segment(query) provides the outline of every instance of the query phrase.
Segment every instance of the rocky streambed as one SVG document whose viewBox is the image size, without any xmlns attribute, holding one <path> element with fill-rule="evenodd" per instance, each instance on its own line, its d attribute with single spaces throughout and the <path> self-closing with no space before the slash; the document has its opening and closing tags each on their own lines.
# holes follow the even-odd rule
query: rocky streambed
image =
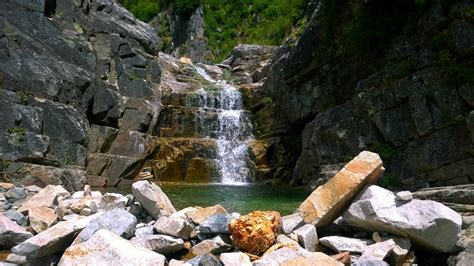
<svg viewBox="0 0 474 266">
<path fill-rule="evenodd" d="M 454 265 L 472 265 L 474 240 L 472 221 L 467 214 L 462 217 L 459 213 L 441 203 L 430 200 L 421 200 L 413 197 L 429 198 L 430 194 L 442 198 L 440 190 L 423 191 L 413 194 L 408 191 L 394 193 L 374 184 L 383 172 L 382 161 L 376 153 L 362 152 L 325 184 L 317 188 L 300 206 L 293 214 L 282 216 L 276 211 L 254 211 L 244 215 L 233 213 L 219 205 L 207 207 L 188 207 L 178 211 L 158 185 L 145 181 L 139 181 L 132 184 L 132 194 L 126 195 L 93 191 L 87 184 L 83 190 L 71 193 L 59 185 L 49 185 L 43 188 L 35 186 L 18 187 L 9 183 L 0 183 L 0 201 L 2 209 L 0 216 L 0 243 L 5 258 L 1 265 L 152 265 L 415 265 L 449 264 Z M 472 195 L 473 187 L 463 186 L 463 195 Z"/>
</svg>

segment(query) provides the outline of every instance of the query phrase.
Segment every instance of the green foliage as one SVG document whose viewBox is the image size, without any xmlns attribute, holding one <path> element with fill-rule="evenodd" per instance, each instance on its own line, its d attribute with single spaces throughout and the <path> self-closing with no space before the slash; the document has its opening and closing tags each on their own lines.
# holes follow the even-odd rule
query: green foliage
<svg viewBox="0 0 474 266">
<path fill-rule="evenodd" d="M 382 187 L 387 189 L 390 188 L 397 188 L 401 186 L 401 183 L 399 179 L 388 173 L 385 173 L 380 179 L 378 183 L 378 185 Z"/>
<path fill-rule="evenodd" d="M 27 105 L 28 103 L 28 95 L 25 91 L 21 91 L 17 94 L 20 96 L 20 103 L 24 105 Z"/>
<path fill-rule="evenodd" d="M 380 155 L 382 159 L 389 159 L 395 154 L 396 150 L 394 146 L 390 144 L 386 143 L 382 143 L 384 144 L 378 144 L 373 147 L 373 150 Z"/>
<path fill-rule="evenodd" d="M 443 75 L 447 79 L 457 84 L 464 83 L 464 82 L 473 81 L 474 77 L 474 70 L 472 66 L 462 63 L 458 63 L 458 58 L 451 53 L 449 49 L 445 49 L 440 51 L 439 51 L 438 55 L 437 64 L 441 69 Z"/>
<path fill-rule="evenodd" d="M 174 5 L 176 9 L 176 12 L 183 15 L 188 15 L 196 8 L 201 4 L 201 0 L 175 0 Z"/>
<path fill-rule="evenodd" d="M 131 12 L 140 20 L 146 22 L 150 21 L 152 18 L 158 14 L 160 10 L 160 6 L 158 1 L 156 0 L 119 0 L 120 3 Z M 159 1 L 162 2 L 164 1 Z"/>
<path fill-rule="evenodd" d="M 20 127 L 12 127 L 7 130 L 6 135 L 9 144 L 10 144 L 16 147 L 20 147 L 23 143 L 25 139 L 26 131 L 24 128 Z"/>
<path fill-rule="evenodd" d="M 399 64 L 398 67 L 397 71 L 395 75 L 395 78 L 401 78 L 406 76 L 416 70 L 416 66 L 414 62 L 412 60 L 408 60 Z"/>
<path fill-rule="evenodd" d="M 265 105 L 271 105 L 273 104 L 273 100 L 272 98 L 267 96 L 268 97 L 264 97 L 262 100 L 262 103 Z"/>
<path fill-rule="evenodd" d="M 74 164 L 74 161 L 70 152 L 68 151 L 66 151 L 64 159 L 63 165 L 70 165 Z"/>
<path fill-rule="evenodd" d="M 280 45 L 286 37 L 294 30 L 294 26 L 304 17 L 304 13 L 307 1 L 303 0 L 244 0 L 240 1 L 222 0 L 203 0 L 204 12 L 204 16 L 209 42 L 217 61 L 223 60 L 238 43 L 247 43 L 273 45 Z"/>
</svg>

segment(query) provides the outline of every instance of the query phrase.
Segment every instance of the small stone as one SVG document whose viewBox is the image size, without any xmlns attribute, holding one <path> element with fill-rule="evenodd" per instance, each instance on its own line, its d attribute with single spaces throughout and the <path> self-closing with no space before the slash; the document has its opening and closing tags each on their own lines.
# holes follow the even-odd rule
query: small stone
<svg viewBox="0 0 474 266">
<path fill-rule="evenodd" d="M 337 252 L 343 252 L 358 253 L 362 253 L 367 246 L 373 243 L 371 240 L 364 240 L 360 239 L 343 237 L 339 236 L 331 236 L 327 237 L 319 238 L 319 243 L 326 247 Z"/>
<path fill-rule="evenodd" d="M 85 242 L 79 244 L 73 245 L 66 249 L 58 265 L 58 266 L 75 265 L 151 265 L 164 266 L 166 263 L 166 259 L 164 256 L 149 250 L 135 247 L 132 243 L 109 231 L 102 229 L 97 232 Z"/>
<path fill-rule="evenodd" d="M 36 185 L 31 185 L 23 187 L 29 192 L 36 193 L 37 193 L 42 190 L 42 188 Z"/>
<path fill-rule="evenodd" d="M 285 235 L 281 234 L 280 233 L 277 237 L 276 242 L 277 244 L 292 245 L 290 246 L 300 247 L 299 243 L 296 241 L 292 239 Z"/>
<path fill-rule="evenodd" d="M 57 219 L 57 217 L 53 209 L 45 207 L 35 207 L 30 209 L 29 210 L 29 217 L 30 225 L 32 228 L 36 233 L 40 233 L 46 230 L 56 223 Z"/>
<path fill-rule="evenodd" d="M 176 259 L 171 259 L 171 260 L 168 265 L 169 266 L 193 266 L 189 263 L 184 262 L 186 261 L 174 260 Z"/>
<path fill-rule="evenodd" d="M 7 200 L 12 203 L 22 199 L 25 199 L 27 196 L 25 189 L 16 187 L 14 187 L 10 189 L 4 194 Z"/>
<path fill-rule="evenodd" d="M 166 215 L 170 215 L 176 211 L 172 204 L 166 195 L 156 184 L 145 181 L 140 181 L 133 183 L 132 188 L 133 195 L 135 198 L 150 215 L 155 219 L 157 219 L 161 216 Z"/>
<path fill-rule="evenodd" d="M 137 247 L 143 248 L 165 255 L 171 254 L 180 250 L 183 249 L 184 244 L 183 240 L 164 235 L 147 235 L 131 238 L 130 242 Z"/>
<path fill-rule="evenodd" d="M 13 221 L 4 216 L 0 214 L 0 246 L 7 249 L 12 247 L 34 236 L 29 232 L 28 232 Z"/>
<path fill-rule="evenodd" d="M 396 200 L 406 202 L 411 201 L 413 198 L 413 194 L 409 191 L 400 191 L 395 194 L 396 196 Z"/>
<path fill-rule="evenodd" d="M 350 253 L 348 252 L 344 252 L 331 256 L 334 259 L 340 262 L 345 265 L 351 265 L 351 260 Z"/>
<path fill-rule="evenodd" d="M 176 217 L 170 216 L 171 217 L 162 216 L 158 219 L 154 225 L 155 231 L 161 234 L 164 234 L 181 238 L 186 240 L 189 239 L 190 235 L 194 228 L 187 220 L 180 217 Z"/>
<path fill-rule="evenodd" d="M 0 191 L 3 190 L 3 191 L 7 191 L 15 187 L 15 185 L 11 183 L 1 182 L 0 183 Z"/>
<path fill-rule="evenodd" d="M 27 262 L 27 258 L 24 256 L 17 255 L 13 253 L 12 253 L 7 256 L 6 261 L 12 263 L 20 265 L 26 264 Z"/>
<path fill-rule="evenodd" d="M 318 238 L 315 226 L 308 224 L 307 224 L 303 226 L 294 231 L 298 238 L 298 241 L 301 245 L 303 247 L 307 250 L 312 252 L 316 250 L 317 242 L 318 244 Z"/>
<path fill-rule="evenodd" d="M 359 261 L 375 261 L 377 260 L 382 261 L 389 255 L 392 250 L 396 245 L 396 244 L 392 239 L 385 241 L 376 243 L 366 247 L 363 252 L 359 259 Z"/>
<path fill-rule="evenodd" d="M 210 216 L 218 214 L 228 214 L 228 213 L 223 207 L 219 205 L 214 205 L 216 206 L 212 206 L 204 208 L 197 209 L 192 211 L 186 212 L 186 216 L 194 223 L 198 225 L 199 225 L 208 219 Z"/>
<path fill-rule="evenodd" d="M 379 233 L 377 232 L 373 232 L 372 237 L 373 241 L 376 242 L 381 242 L 382 240 L 382 239 Z"/>
<path fill-rule="evenodd" d="M 328 225 L 343 213 L 347 205 L 357 194 L 361 190 L 368 184 L 376 182 L 383 172 L 382 161 L 378 154 L 366 151 L 363 151 L 351 161 L 347 165 L 325 184 L 317 188 L 299 207 L 299 214 L 302 216 L 305 223 L 310 223 L 320 227 Z"/>
<path fill-rule="evenodd" d="M 93 199 L 97 199 L 101 197 L 102 197 L 102 193 L 99 191 L 91 191 L 91 194 L 89 195 L 85 194 L 84 191 L 78 191 L 74 193 L 73 194 L 71 197 L 73 199 L 80 199 L 89 196 Z"/>
<path fill-rule="evenodd" d="M 251 266 L 252 264 L 250 260 L 249 256 L 241 252 L 234 252 L 230 253 L 223 253 L 220 255 L 220 259 L 224 266 Z"/>
<path fill-rule="evenodd" d="M 281 217 L 278 212 L 270 211 L 265 212 L 261 211 L 255 211 L 243 216 L 238 219 L 234 220 L 229 223 L 229 230 L 232 236 L 232 239 L 235 245 L 243 251 L 256 255 L 265 252 L 269 247 L 275 243 L 276 237 L 281 228 Z"/>
</svg>

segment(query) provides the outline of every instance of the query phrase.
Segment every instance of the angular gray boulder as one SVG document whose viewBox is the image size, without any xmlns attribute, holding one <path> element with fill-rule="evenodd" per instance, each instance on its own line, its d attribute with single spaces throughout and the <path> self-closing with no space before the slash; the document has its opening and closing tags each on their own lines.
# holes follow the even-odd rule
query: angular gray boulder
<svg viewBox="0 0 474 266">
<path fill-rule="evenodd" d="M 149 250 L 142 248 L 138 248 L 128 241 L 113 233 L 106 230 L 99 230 L 86 242 L 71 246 L 64 253 L 58 265 L 62 266 L 71 265 L 127 265 L 131 266 L 136 265 L 166 265 L 166 259 L 164 256 Z"/>
<path fill-rule="evenodd" d="M 0 215 L 0 247 L 7 249 L 20 243 L 33 236 L 30 232 L 28 232 L 17 224 L 17 223 L 2 215 Z"/>
<path fill-rule="evenodd" d="M 377 186 L 373 185 L 364 189 L 356 198 L 343 215 L 344 220 L 349 224 L 370 231 L 383 231 L 409 238 L 413 243 L 438 252 L 450 252 L 455 250 L 456 244 L 459 238 L 462 222 L 461 216 L 451 209 L 440 203 L 428 200 L 397 201 L 394 193 Z"/>
<path fill-rule="evenodd" d="M 132 184 L 132 192 L 134 197 L 153 218 L 158 219 L 162 215 L 170 215 L 176 211 L 176 210 L 166 195 L 156 184 L 145 181 L 139 181 Z"/>
<path fill-rule="evenodd" d="M 146 249 L 165 255 L 173 253 L 183 249 L 184 241 L 181 239 L 174 238 L 170 236 L 164 235 L 147 235 L 145 236 L 138 236 L 131 239 L 130 242 L 137 247 L 145 248 Z"/>
<path fill-rule="evenodd" d="M 137 220 L 135 216 L 124 210 L 120 209 L 115 209 L 101 214 L 96 218 L 91 221 L 80 233 L 74 243 L 80 243 L 86 241 L 94 235 L 99 230 L 103 229 L 107 230 L 127 239 L 133 236 L 134 230 L 137 223 Z"/>
<path fill-rule="evenodd" d="M 318 237 L 315 226 L 310 224 L 306 224 L 293 232 L 297 236 L 299 244 L 307 250 L 312 252 L 316 250 L 316 247 L 318 243 Z"/>
<path fill-rule="evenodd" d="M 160 234 L 163 234 L 181 238 L 186 240 L 189 239 L 190 235 L 194 228 L 187 220 L 180 217 L 176 217 L 172 216 L 168 217 L 162 215 L 156 222 L 154 225 L 154 230 Z"/>
</svg>

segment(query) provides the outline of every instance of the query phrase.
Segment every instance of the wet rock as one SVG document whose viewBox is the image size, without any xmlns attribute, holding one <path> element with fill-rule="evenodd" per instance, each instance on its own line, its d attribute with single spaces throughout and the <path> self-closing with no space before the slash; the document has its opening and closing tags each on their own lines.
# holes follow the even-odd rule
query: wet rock
<svg viewBox="0 0 474 266">
<path fill-rule="evenodd" d="M 29 209 L 28 217 L 29 216 L 30 225 L 32 228 L 36 233 L 40 233 L 46 230 L 50 227 L 55 223 L 56 223 L 58 217 L 56 215 L 53 209 L 45 207 L 37 207 Z"/>
<path fill-rule="evenodd" d="M 116 193 L 106 193 L 101 197 L 91 202 L 90 207 L 91 211 L 94 213 L 101 211 L 106 211 L 116 209 L 125 209 L 126 206 L 128 202 L 128 199 L 124 196 L 120 194 Z"/>
<path fill-rule="evenodd" d="M 230 239 L 224 240 L 224 237 L 220 236 L 217 236 L 212 239 L 207 239 L 197 244 L 191 248 L 190 253 L 194 255 L 194 256 L 198 256 L 203 255 L 208 253 L 217 254 L 227 251 L 231 248 Z"/>
<path fill-rule="evenodd" d="M 124 238 L 128 239 L 133 236 L 134 231 L 137 221 L 136 217 L 124 210 L 120 209 L 113 209 L 115 210 L 108 211 L 104 213 L 100 213 L 99 216 L 92 220 L 80 233 L 74 243 L 81 243 L 88 240 L 90 238 L 99 230 L 104 229 L 116 234 Z"/>
<path fill-rule="evenodd" d="M 91 216 L 79 219 L 73 219 L 69 221 L 61 222 L 40 233 L 13 247 L 12 252 L 18 255 L 27 257 L 29 261 L 33 259 L 45 256 L 65 250 L 73 240 L 77 233 L 87 226 L 97 215 L 93 215 Z"/>
<path fill-rule="evenodd" d="M 229 221 L 238 218 L 228 214 L 214 214 L 216 215 L 209 216 L 205 221 L 200 224 L 198 228 L 200 233 L 213 234 L 229 234 L 228 224 L 231 222 Z"/>
<path fill-rule="evenodd" d="M 289 234 L 299 227 L 303 225 L 304 223 L 302 217 L 298 214 L 300 213 L 293 213 L 295 214 L 287 215 L 282 217 L 282 229 L 283 233 L 288 234 Z"/>
<path fill-rule="evenodd" d="M 393 234 L 407 237 L 415 243 L 429 249 L 442 252 L 448 252 L 454 250 L 458 237 L 461 228 L 462 220 L 459 214 L 440 203 L 432 201 L 413 200 L 408 202 L 397 202 L 395 196 L 392 192 L 374 185 L 366 188 L 355 199 L 343 216 L 344 220 L 349 224 L 371 231 L 380 231 L 389 232 Z"/>
<path fill-rule="evenodd" d="M 336 260 L 320 252 L 310 252 L 303 249 L 299 249 L 292 247 L 284 247 L 268 253 L 258 260 L 254 261 L 253 265 L 257 266 L 296 265 L 321 265 L 342 266 L 343 264 Z"/>
<path fill-rule="evenodd" d="M 139 181 L 132 184 L 132 191 L 135 198 L 143 207 L 150 215 L 156 219 L 163 215 L 170 215 L 176 211 L 172 204 L 166 195 L 156 184 L 145 181 Z"/>
<path fill-rule="evenodd" d="M 205 265 L 208 266 L 220 266 L 222 265 L 218 258 L 215 255 L 211 254 L 207 254 L 199 256 L 185 262 L 187 263 L 184 265 L 201 266 Z"/>
<path fill-rule="evenodd" d="M 232 237 L 233 243 L 243 251 L 257 255 L 266 251 L 269 247 L 275 243 L 276 237 L 281 228 L 281 218 L 279 212 L 269 211 L 265 212 L 261 211 L 255 211 L 230 222 L 228 227 Z"/>
<path fill-rule="evenodd" d="M 145 235 L 143 236 L 138 236 L 131 239 L 130 242 L 137 247 L 144 248 L 164 255 L 171 254 L 180 250 L 184 248 L 184 240 L 175 238 L 165 235 Z"/>
<path fill-rule="evenodd" d="M 212 206 L 204 208 L 200 208 L 192 211 L 186 212 L 186 216 L 194 223 L 198 225 L 199 225 L 209 218 L 211 216 L 217 214 L 228 214 L 228 213 L 223 207 L 219 205 L 214 205 L 216 206 Z"/>
<path fill-rule="evenodd" d="M 0 214 L 0 246 L 6 249 L 10 248 L 28 239 L 33 236 L 30 232 L 28 232 L 17 224 L 6 217 Z"/>
<path fill-rule="evenodd" d="M 3 215 L 4 216 L 11 220 L 15 222 L 19 225 L 25 227 L 26 227 L 28 223 L 27 219 L 24 215 L 17 211 L 13 210 L 9 210 L 2 213 Z"/>
<path fill-rule="evenodd" d="M 340 236 L 330 236 L 324 237 L 319 239 L 319 243 L 326 247 L 327 247 L 337 252 L 362 253 L 367 246 L 373 243 L 373 241 L 353 238 L 349 238 Z"/>
<path fill-rule="evenodd" d="M 311 252 L 315 251 L 318 241 L 318 237 L 315 226 L 308 224 L 307 224 L 303 226 L 292 232 L 298 237 L 298 241 L 301 245 L 303 247 L 307 250 Z"/>
<path fill-rule="evenodd" d="M 60 196 L 70 196 L 69 192 L 65 190 L 62 186 L 58 185 L 48 185 L 43 189 L 25 202 L 22 205 L 18 210 L 23 213 L 27 213 L 30 208 L 37 207 L 46 207 L 53 208 L 57 202 L 57 198 Z"/>
<path fill-rule="evenodd" d="M 185 240 L 189 239 L 190 235 L 194 228 L 187 220 L 180 217 L 176 217 L 170 216 L 171 217 L 164 216 L 160 216 L 157 220 L 153 226 L 156 232 L 163 234 L 177 237 Z"/>
<path fill-rule="evenodd" d="M 328 225 L 338 217 L 344 210 L 346 206 L 355 195 L 366 185 L 377 181 L 383 171 L 382 162 L 378 154 L 366 151 L 363 151 L 351 161 L 331 179 L 325 184 L 317 188 L 299 207 L 299 212 L 306 223 L 310 223 L 319 227 Z"/>
<path fill-rule="evenodd" d="M 79 265 L 77 264 L 88 265 L 94 264 L 101 265 L 166 265 L 166 259 L 164 256 L 146 249 L 136 247 L 128 241 L 113 233 L 106 230 L 98 230 L 88 241 L 67 248 L 62 257 L 58 265 L 62 266 L 69 265 Z"/>
<path fill-rule="evenodd" d="M 233 252 L 231 253 L 223 253 L 220 255 L 220 259 L 223 265 L 226 266 L 251 266 L 252 264 L 250 260 L 249 256 L 241 252 Z"/>
</svg>

